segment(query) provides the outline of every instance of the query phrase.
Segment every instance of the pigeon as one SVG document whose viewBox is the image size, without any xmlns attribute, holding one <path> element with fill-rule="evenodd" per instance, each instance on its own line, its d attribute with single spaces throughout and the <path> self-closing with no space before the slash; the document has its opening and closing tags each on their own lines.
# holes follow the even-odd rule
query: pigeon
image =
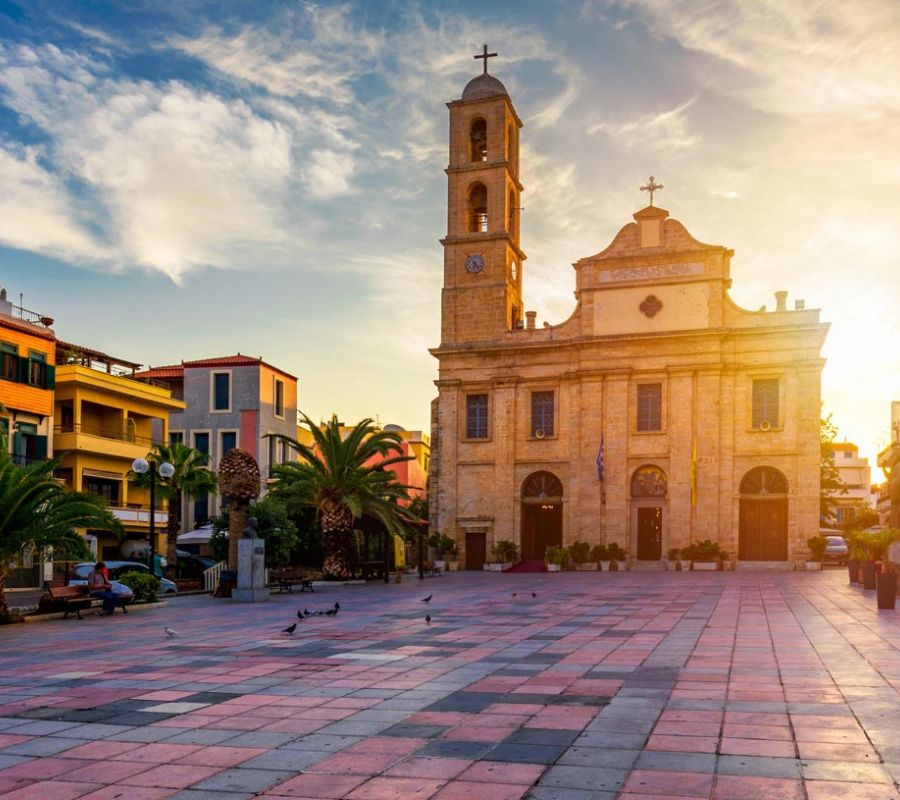
<svg viewBox="0 0 900 800">
<path fill-rule="evenodd" d="M 177 631 L 171 628 L 167 627 L 164 628 L 164 629 L 169 638 L 173 638 L 177 636 Z"/>
<path fill-rule="evenodd" d="M 431 616 L 428 614 L 426 614 L 425 619 L 426 623 L 429 624 L 431 623 Z"/>
<path fill-rule="evenodd" d="M 428 603 L 430 602 L 434 594 L 430 594 L 430 595 L 422 599 L 421 602 Z"/>
<path fill-rule="evenodd" d="M 531 593 L 532 598 L 536 598 L 537 597 L 537 593 L 533 591 Z"/>
<path fill-rule="evenodd" d="M 340 610 L 341 608 L 340 603 L 335 601 L 334 608 L 336 612 Z"/>
<path fill-rule="evenodd" d="M 514 592 L 510 595 L 514 598 L 517 596 L 518 592 Z"/>
<path fill-rule="evenodd" d="M 303 612 L 304 616 L 307 617 L 312 616 L 312 612 L 310 612 L 308 608 L 305 608 Z"/>
<path fill-rule="evenodd" d="M 298 610 L 296 615 L 298 620 L 302 621 L 305 617 L 304 616 L 304 612 L 299 610 Z"/>
<path fill-rule="evenodd" d="M 338 609 L 334 608 L 327 610 L 323 613 L 328 616 L 336 616 L 338 612 Z"/>
<path fill-rule="evenodd" d="M 293 634 L 297 626 L 296 622 L 281 631 L 284 633 L 291 634 Z"/>
</svg>

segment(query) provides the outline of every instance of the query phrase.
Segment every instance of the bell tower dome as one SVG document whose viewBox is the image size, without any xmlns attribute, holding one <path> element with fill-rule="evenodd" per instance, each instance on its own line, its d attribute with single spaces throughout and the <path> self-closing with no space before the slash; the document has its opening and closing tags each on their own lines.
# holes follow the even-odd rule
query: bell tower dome
<svg viewBox="0 0 900 800">
<path fill-rule="evenodd" d="M 448 103 L 450 114 L 450 148 L 448 168 L 448 231 L 444 240 L 444 286 L 442 296 L 442 345 L 495 339 L 504 333 L 522 326 L 522 265 L 526 257 L 519 245 L 521 196 L 523 188 L 519 180 L 519 131 L 522 125 L 503 83 L 488 72 L 488 59 L 497 54 L 488 52 L 485 45 L 483 53 L 474 57 L 484 61 L 483 73 L 467 83 L 460 99 Z"/>
</svg>

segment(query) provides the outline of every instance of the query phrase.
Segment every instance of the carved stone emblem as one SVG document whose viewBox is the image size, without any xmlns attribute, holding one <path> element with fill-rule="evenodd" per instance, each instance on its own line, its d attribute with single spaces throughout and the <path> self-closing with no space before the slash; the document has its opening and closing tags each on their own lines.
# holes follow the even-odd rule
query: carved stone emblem
<svg viewBox="0 0 900 800">
<path fill-rule="evenodd" d="M 662 309 L 663 305 L 662 301 L 654 295 L 650 294 L 642 302 L 639 307 L 642 313 L 649 318 L 652 318 Z"/>
</svg>

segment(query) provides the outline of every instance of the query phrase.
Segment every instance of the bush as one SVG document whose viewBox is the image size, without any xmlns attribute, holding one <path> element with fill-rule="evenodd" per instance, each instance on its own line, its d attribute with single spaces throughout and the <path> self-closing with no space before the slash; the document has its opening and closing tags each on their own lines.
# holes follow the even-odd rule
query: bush
<svg viewBox="0 0 900 800">
<path fill-rule="evenodd" d="M 138 604 L 156 602 L 160 586 L 160 582 L 158 578 L 148 572 L 138 571 L 129 571 L 119 577 L 119 582 L 129 587 L 132 591 L 134 595 L 132 602 Z"/>
<path fill-rule="evenodd" d="M 563 569 L 567 568 L 569 564 L 569 553 L 566 548 L 559 546 L 550 546 L 546 548 L 544 557 L 545 563 L 558 565 Z"/>
<path fill-rule="evenodd" d="M 509 540 L 498 540 L 492 547 L 492 553 L 497 562 L 502 563 L 508 563 L 516 560 L 517 554 L 517 547 L 515 543 Z"/>
<path fill-rule="evenodd" d="M 681 550 L 677 547 L 669 548 L 668 555 L 668 560 L 675 561 L 679 560 L 681 554 Z"/>
<path fill-rule="evenodd" d="M 607 549 L 608 559 L 611 561 L 622 561 L 626 559 L 626 552 L 618 543 L 612 542 L 607 545 Z"/>
<path fill-rule="evenodd" d="M 681 550 L 682 557 L 688 560 L 699 562 L 707 562 L 718 561 L 722 557 L 722 551 L 718 543 L 707 539 L 699 542 L 696 542 Z"/>
<path fill-rule="evenodd" d="M 807 541 L 807 545 L 811 555 L 811 561 L 816 562 L 822 562 L 827 545 L 827 541 L 824 536 L 817 535 L 809 538 Z"/>
<path fill-rule="evenodd" d="M 577 541 L 568 546 L 568 550 L 569 556 L 575 564 L 583 564 L 588 562 L 590 558 L 590 552 L 591 548 L 589 544 L 585 542 Z"/>
<path fill-rule="evenodd" d="M 443 556 L 454 556 L 458 555 L 458 549 L 454 539 L 444 534 L 439 534 L 437 540 L 436 547 Z"/>
<path fill-rule="evenodd" d="M 591 550 L 591 561 L 598 562 L 608 560 L 608 556 L 607 547 L 602 544 L 597 544 Z"/>
</svg>

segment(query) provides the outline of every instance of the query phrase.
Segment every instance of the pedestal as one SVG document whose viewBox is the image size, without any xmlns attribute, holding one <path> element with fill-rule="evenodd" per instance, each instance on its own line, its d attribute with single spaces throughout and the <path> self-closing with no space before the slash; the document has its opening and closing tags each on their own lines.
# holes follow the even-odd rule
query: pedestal
<svg viewBox="0 0 900 800">
<path fill-rule="evenodd" d="M 260 538 L 246 538 L 238 540 L 238 565 L 237 586 L 232 593 L 232 600 L 236 602 L 269 602 L 269 593 L 265 580 L 265 541 Z"/>
</svg>

